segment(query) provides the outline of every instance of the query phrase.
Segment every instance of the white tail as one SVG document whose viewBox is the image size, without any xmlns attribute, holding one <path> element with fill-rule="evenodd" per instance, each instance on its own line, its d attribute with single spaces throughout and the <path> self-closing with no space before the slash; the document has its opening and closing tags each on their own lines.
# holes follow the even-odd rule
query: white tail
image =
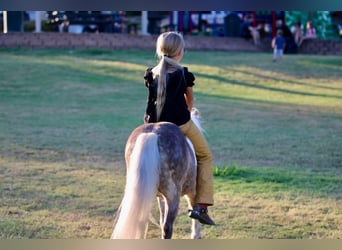
<svg viewBox="0 0 342 250">
<path fill-rule="evenodd" d="M 156 197 L 157 187 L 159 180 L 159 153 L 157 141 L 158 139 L 157 135 L 150 133 L 146 133 L 138 136 L 132 153 L 130 159 L 130 163 L 127 167 L 127 173 L 125 191 L 123 199 L 121 203 L 120 210 L 114 230 L 111 239 L 139 239 L 145 237 L 146 235 L 150 213 L 154 198 Z"/>
</svg>

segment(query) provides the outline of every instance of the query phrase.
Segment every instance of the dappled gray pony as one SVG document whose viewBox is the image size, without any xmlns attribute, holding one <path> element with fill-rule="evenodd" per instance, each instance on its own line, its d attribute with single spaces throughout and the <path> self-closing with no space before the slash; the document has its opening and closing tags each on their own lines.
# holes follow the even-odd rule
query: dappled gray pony
<svg viewBox="0 0 342 250">
<path fill-rule="evenodd" d="M 117 212 L 114 230 L 111 237 L 113 239 L 133 239 L 146 238 L 150 216 L 154 198 L 157 196 L 160 212 L 160 225 L 162 233 L 161 238 L 168 239 L 172 237 L 174 221 L 177 215 L 181 196 L 185 196 L 188 202 L 189 210 L 193 207 L 196 190 L 197 163 L 193 147 L 189 139 L 187 139 L 176 125 L 166 122 L 144 124 L 138 127 L 132 132 L 127 141 L 125 151 L 125 158 L 127 170 L 125 192 L 120 207 Z M 198 220 L 192 219 L 192 225 L 191 238 L 201 238 L 201 229 Z M 196 125 L 201 129 L 198 118 L 198 112 L 195 108 L 192 114 L 192 118 Z"/>
</svg>

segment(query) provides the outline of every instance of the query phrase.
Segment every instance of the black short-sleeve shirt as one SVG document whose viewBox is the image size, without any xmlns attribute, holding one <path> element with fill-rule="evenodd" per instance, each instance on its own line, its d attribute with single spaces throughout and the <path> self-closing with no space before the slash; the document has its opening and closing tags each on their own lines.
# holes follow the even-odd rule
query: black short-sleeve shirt
<svg viewBox="0 0 342 250">
<path fill-rule="evenodd" d="M 195 77 L 185 66 L 183 69 L 179 69 L 171 73 L 167 73 L 166 96 L 165 103 L 159 121 L 165 121 L 174 123 L 178 126 L 184 124 L 190 120 L 190 113 L 188 109 L 184 95 L 187 87 L 191 87 L 194 86 Z M 145 84 L 149 91 L 147 103 L 146 113 L 150 116 L 149 122 L 157 122 L 156 115 L 156 105 L 158 82 L 158 76 L 154 80 L 153 77 L 152 68 L 148 68 L 145 72 L 144 77 Z"/>
</svg>

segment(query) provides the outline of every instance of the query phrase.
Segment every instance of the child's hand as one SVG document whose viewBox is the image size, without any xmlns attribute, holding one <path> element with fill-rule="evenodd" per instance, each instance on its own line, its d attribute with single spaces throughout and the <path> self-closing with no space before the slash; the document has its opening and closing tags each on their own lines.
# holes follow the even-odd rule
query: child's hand
<svg viewBox="0 0 342 250">
<path fill-rule="evenodd" d="M 144 116 L 144 123 L 148 123 L 149 121 L 150 116 L 146 114 Z"/>
</svg>

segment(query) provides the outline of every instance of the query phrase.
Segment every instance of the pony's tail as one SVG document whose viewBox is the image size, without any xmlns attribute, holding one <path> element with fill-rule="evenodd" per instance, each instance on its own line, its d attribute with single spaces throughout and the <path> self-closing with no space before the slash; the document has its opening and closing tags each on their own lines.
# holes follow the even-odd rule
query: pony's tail
<svg viewBox="0 0 342 250">
<path fill-rule="evenodd" d="M 111 237 L 113 239 L 137 239 L 145 237 L 148 226 L 149 217 L 153 201 L 156 195 L 157 189 L 157 185 L 159 181 L 159 153 L 157 140 L 158 140 L 157 134 L 149 133 L 138 135 L 134 148 L 130 157 L 129 166 L 127 166 L 127 173 L 125 191 L 123 199 L 121 203 L 115 227 Z"/>
</svg>

